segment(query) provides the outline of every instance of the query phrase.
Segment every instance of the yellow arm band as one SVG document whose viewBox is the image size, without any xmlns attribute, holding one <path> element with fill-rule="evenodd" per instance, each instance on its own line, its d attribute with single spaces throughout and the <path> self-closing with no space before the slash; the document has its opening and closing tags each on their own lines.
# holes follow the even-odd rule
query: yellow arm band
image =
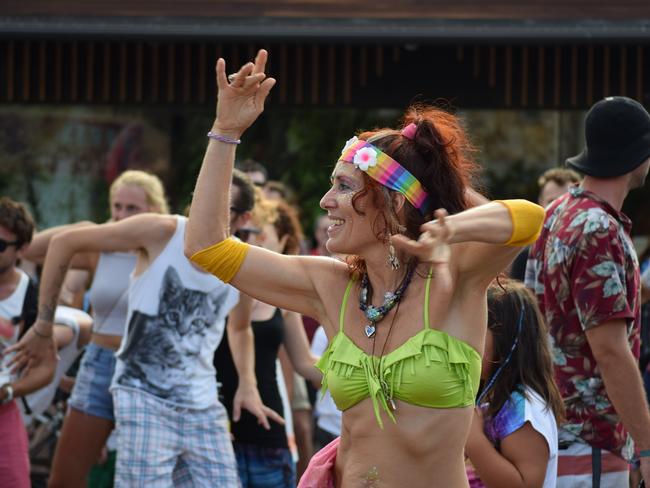
<svg viewBox="0 0 650 488">
<path fill-rule="evenodd" d="M 543 207 L 522 199 L 514 199 L 510 200 L 495 200 L 507 208 L 510 214 L 513 228 L 511 236 L 505 245 L 514 246 L 524 246 L 532 243 L 536 241 L 542 229 L 545 216 L 545 211 Z"/>
<path fill-rule="evenodd" d="M 191 256 L 190 260 L 217 277 L 225 283 L 229 283 L 238 272 L 247 255 L 250 245 L 241 242 L 231 237 L 198 252 Z"/>
</svg>

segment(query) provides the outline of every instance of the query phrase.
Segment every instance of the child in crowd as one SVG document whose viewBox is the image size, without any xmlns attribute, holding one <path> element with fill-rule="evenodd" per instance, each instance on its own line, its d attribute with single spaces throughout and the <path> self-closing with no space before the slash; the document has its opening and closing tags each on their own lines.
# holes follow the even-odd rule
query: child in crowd
<svg viewBox="0 0 650 488">
<path fill-rule="evenodd" d="M 471 487 L 536 486 L 550 488 L 555 486 L 557 473 L 557 423 L 563 415 L 563 402 L 553 378 L 552 362 L 547 330 L 533 295 L 518 281 L 508 281 L 503 285 L 493 285 L 488 292 L 488 325 L 481 378 L 485 384 L 478 397 L 474 419 L 466 445 L 466 453 L 474 468 L 467 467 Z"/>
</svg>

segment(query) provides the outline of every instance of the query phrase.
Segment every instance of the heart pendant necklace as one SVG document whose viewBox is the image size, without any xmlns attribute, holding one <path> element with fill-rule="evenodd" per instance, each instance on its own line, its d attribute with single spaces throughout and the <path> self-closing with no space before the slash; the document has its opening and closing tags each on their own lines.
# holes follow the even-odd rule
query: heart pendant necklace
<svg viewBox="0 0 650 488">
<path fill-rule="evenodd" d="M 369 281 L 368 274 L 364 273 L 361 283 L 359 298 L 359 307 L 369 322 L 364 329 L 365 335 L 369 338 L 373 338 L 377 330 L 377 323 L 383 319 L 400 301 L 404 293 L 411 282 L 415 268 L 415 266 L 410 266 L 404 278 L 398 288 L 393 292 L 388 291 L 384 295 L 384 300 L 381 306 L 376 307 L 370 303 L 372 296 L 372 287 Z"/>
<path fill-rule="evenodd" d="M 376 331 L 376 326 L 373 324 L 375 323 L 371 323 L 365 326 L 365 333 L 367 337 L 367 338 L 371 338 L 375 335 Z"/>
</svg>

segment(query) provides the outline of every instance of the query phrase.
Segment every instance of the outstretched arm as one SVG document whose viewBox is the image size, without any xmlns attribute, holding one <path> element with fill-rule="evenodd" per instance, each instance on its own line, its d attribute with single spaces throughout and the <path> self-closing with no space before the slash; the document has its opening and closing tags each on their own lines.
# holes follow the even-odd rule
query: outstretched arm
<svg viewBox="0 0 650 488">
<path fill-rule="evenodd" d="M 82 221 L 76 223 L 52 227 L 43 231 L 36 233 L 26 250 L 23 253 L 23 257 L 28 260 L 43 266 L 49 245 L 52 238 L 62 233 L 73 229 L 77 229 L 97 225 L 89 221 Z M 70 268 L 84 269 L 89 270 L 93 268 L 96 257 L 91 253 L 81 253 L 75 255 L 70 264 Z"/>
<path fill-rule="evenodd" d="M 520 251 L 522 246 L 534 242 L 541 230 L 545 214 L 542 207 L 524 200 L 507 200 L 487 203 L 447 217 L 445 211 L 436 211 L 436 220 L 422 225 L 422 233 L 417 242 L 400 235 L 392 238 L 395 246 L 410 254 L 417 256 L 421 262 L 436 262 L 431 256 L 436 249 L 435 245 L 443 235 L 446 242 L 457 248 L 451 253 L 456 255 L 452 261 L 455 271 L 463 278 L 468 277 L 487 286 L 492 279 L 511 262 Z"/>
<path fill-rule="evenodd" d="M 17 370 L 26 367 L 30 361 L 42 359 L 42 355 L 47 347 L 51 347 L 53 319 L 63 281 L 73 256 L 80 252 L 123 252 L 140 250 L 142 255 L 149 256 L 151 249 L 157 248 L 161 242 L 166 242 L 175 229 L 176 222 L 173 217 L 150 214 L 143 214 L 128 218 L 118 222 L 72 229 L 53 237 L 50 243 L 41 278 L 39 290 L 39 309 L 37 321 L 17 344 L 7 349 L 6 353 L 17 352 L 11 362 Z"/>
</svg>

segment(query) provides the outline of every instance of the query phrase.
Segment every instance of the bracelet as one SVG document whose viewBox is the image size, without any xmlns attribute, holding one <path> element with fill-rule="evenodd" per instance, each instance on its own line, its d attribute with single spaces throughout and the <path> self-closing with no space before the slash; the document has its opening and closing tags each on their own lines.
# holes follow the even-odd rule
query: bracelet
<svg viewBox="0 0 650 488">
<path fill-rule="evenodd" d="M 639 457 L 650 457 L 650 449 L 646 449 L 644 450 L 640 450 L 639 453 Z"/>
<path fill-rule="evenodd" d="M 36 329 L 36 327 L 35 325 L 32 329 L 36 335 L 42 338 L 50 338 L 52 337 L 52 333 L 51 333 L 48 335 L 41 333 Z"/>
<path fill-rule="evenodd" d="M 237 145 L 241 143 L 241 139 L 232 139 L 227 137 L 220 134 L 212 133 L 214 132 L 210 131 L 207 133 L 207 137 L 227 144 L 233 144 Z"/>
</svg>

